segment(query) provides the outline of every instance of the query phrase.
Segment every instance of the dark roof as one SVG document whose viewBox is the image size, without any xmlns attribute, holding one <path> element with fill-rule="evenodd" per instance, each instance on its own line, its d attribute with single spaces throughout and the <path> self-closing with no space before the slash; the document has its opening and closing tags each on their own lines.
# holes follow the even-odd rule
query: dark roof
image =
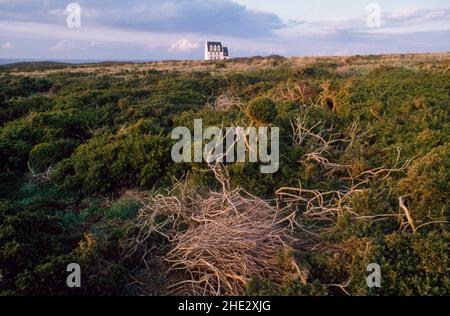
<svg viewBox="0 0 450 316">
<path fill-rule="evenodd" d="M 223 47 L 223 55 L 226 57 L 230 56 L 229 55 L 228 48 L 227 47 Z"/>
<path fill-rule="evenodd" d="M 209 52 L 214 51 L 209 48 L 211 48 L 211 44 L 213 46 L 219 46 L 219 51 L 222 51 L 223 49 L 222 43 L 220 42 L 208 41 L 207 44 L 207 48 Z"/>
</svg>

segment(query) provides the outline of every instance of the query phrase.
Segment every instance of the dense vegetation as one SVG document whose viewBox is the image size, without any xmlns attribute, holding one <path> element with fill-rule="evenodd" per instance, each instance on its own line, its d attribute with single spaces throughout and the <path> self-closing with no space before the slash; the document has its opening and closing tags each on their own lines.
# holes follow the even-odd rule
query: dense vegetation
<svg viewBox="0 0 450 316">
<path fill-rule="evenodd" d="M 48 72 L 45 65 L 0 68 L 0 295 L 103 295 L 164 294 L 172 276 L 158 259 L 168 246 L 160 236 L 152 235 L 149 241 L 155 250 L 144 263 L 140 252 L 125 256 L 127 242 L 136 236 L 136 214 L 142 205 L 128 191 L 163 193 L 188 174 L 188 185 L 202 190 L 221 190 L 211 172 L 204 172 L 204 164 L 174 163 L 170 156 L 172 144 L 171 132 L 175 126 L 192 127 L 193 119 L 202 118 L 205 126 L 257 125 L 266 124 L 280 127 L 280 170 L 274 175 L 260 173 L 258 163 L 238 163 L 225 165 L 231 185 L 268 201 L 273 200 L 279 188 L 290 187 L 326 191 L 344 190 L 351 185 L 348 173 L 363 175 L 365 170 L 376 170 L 382 166 L 396 170 L 372 179 L 331 217 L 332 223 L 316 220 L 308 227 L 314 231 L 310 242 L 302 229 L 294 228 L 294 234 L 303 241 L 292 255 L 298 267 L 306 273 L 306 281 L 288 277 L 282 281 L 256 276 L 245 285 L 247 295 L 450 295 L 449 225 L 450 143 L 449 105 L 450 101 L 450 56 L 416 62 L 413 56 L 398 57 L 403 63 L 386 63 L 378 56 L 318 59 L 305 64 L 275 57 L 210 64 L 204 69 L 190 69 L 188 64 L 173 70 L 150 69 L 144 65 L 121 65 L 116 72 L 103 72 L 100 64 L 95 72 L 61 65 Z M 351 139 L 351 147 L 344 142 L 329 146 L 322 155 L 346 169 L 330 171 L 317 159 L 303 159 L 316 144 L 312 140 L 294 141 L 292 124 L 299 118 L 310 131 L 327 139 Z M 78 262 L 83 268 L 83 287 L 73 290 L 66 286 L 66 265 L 72 262 Z M 366 266 L 373 261 L 382 267 L 382 288 L 368 288 Z M 399 205 L 401 197 L 415 224 L 411 225 Z M 306 211 L 304 206 L 296 205 L 298 215 Z"/>
</svg>

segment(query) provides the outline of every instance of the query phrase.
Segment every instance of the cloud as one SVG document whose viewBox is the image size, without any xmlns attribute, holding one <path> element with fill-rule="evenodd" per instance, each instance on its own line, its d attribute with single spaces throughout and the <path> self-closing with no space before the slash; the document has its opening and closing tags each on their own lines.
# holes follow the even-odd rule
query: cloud
<svg viewBox="0 0 450 316">
<path fill-rule="evenodd" d="M 135 30 L 158 32 L 198 33 L 216 35 L 223 35 L 241 37 L 256 37 L 273 35 L 273 31 L 284 27 L 285 25 L 278 16 L 274 14 L 250 10 L 244 6 L 229 0 L 131 0 L 127 1 L 113 0 L 108 2 L 92 0 L 74 1 L 80 3 L 83 25 L 94 26 L 107 26 Z M 66 14 L 65 9 L 69 1 L 57 0 L 26 0 L 22 1 L 12 0 L 1 0 L 0 5 L 0 11 L 12 21 L 45 23 L 65 25 Z"/>
<path fill-rule="evenodd" d="M 275 54 L 291 55 L 338 54 L 370 54 L 396 52 L 423 52 L 448 51 L 450 40 L 450 8 L 411 10 L 392 12 L 382 12 L 382 28 L 371 29 L 367 27 L 365 14 L 352 19 L 299 21 L 290 20 L 283 22 L 275 14 L 253 11 L 230 0 L 134 0 L 124 1 L 112 0 L 107 2 L 98 0 L 0 0 L 0 45 L 9 41 L 14 42 L 14 49 L 20 42 L 20 51 L 0 49 L 0 57 L 34 58 L 95 59 L 202 59 L 201 47 L 204 40 L 222 40 L 232 51 L 234 57 Z M 82 28 L 67 28 L 65 8 L 70 1 L 79 2 L 82 10 Z"/>
<path fill-rule="evenodd" d="M 450 30 L 450 7 L 446 8 L 435 8 L 415 10 L 406 10 L 394 12 L 382 12 L 382 20 L 381 27 L 372 28 L 367 25 L 367 16 L 362 16 L 359 18 L 316 21 L 305 21 L 302 23 L 292 24 L 285 28 L 277 31 L 277 33 L 280 37 L 287 38 L 302 36 L 311 36 L 334 39 L 338 38 L 344 40 L 348 38 L 359 39 L 367 37 L 367 34 L 401 34 L 413 34 L 432 31 L 439 32 Z"/>
<path fill-rule="evenodd" d="M 413 10 L 404 10 L 388 14 L 386 14 L 384 19 L 386 24 L 391 26 L 395 26 L 418 25 L 433 22 L 431 23 L 440 22 L 446 22 L 450 21 L 450 7 L 446 8 L 436 8 Z"/>
<path fill-rule="evenodd" d="M 68 52 L 72 51 L 77 48 L 77 45 L 74 43 L 70 41 L 66 40 L 61 40 L 53 46 L 50 47 L 49 50 L 55 52 Z"/>
<path fill-rule="evenodd" d="M 2 44 L 2 48 L 7 49 L 9 49 L 13 48 L 13 44 L 10 42 L 8 41 Z"/>
<path fill-rule="evenodd" d="M 186 52 L 191 51 L 196 49 L 200 46 L 199 42 L 197 42 L 191 41 L 185 38 L 183 38 L 171 44 L 169 48 L 169 52 Z"/>
</svg>

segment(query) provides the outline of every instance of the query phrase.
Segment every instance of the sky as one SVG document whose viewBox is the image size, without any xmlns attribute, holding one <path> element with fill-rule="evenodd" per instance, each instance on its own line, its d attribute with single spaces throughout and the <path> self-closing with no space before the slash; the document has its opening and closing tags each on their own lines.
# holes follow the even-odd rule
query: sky
<svg viewBox="0 0 450 316">
<path fill-rule="evenodd" d="M 207 40 L 221 41 L 228 47 L 232 57 L 276 54 L 286 56 L 346 55 L 365 54 L 441 52 L 450 52 L 450 0 L 248 0 L 79 0 L 74 2 L 61 0 L 0 0 L 0 59 L 77 60 L 126 60 L 203 59 L 203 44 Z"/>
</svg>

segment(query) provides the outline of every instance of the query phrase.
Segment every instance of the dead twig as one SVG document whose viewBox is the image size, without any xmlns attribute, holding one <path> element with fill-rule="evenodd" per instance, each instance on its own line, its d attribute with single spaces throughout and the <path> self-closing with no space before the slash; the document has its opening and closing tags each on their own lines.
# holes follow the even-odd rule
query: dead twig
<svg viewBox="0 0 450 316">
<path fill-rule="evenodd" d="M 414 233 L 418 232 L 414 222 L 414 221 L 409 210 L 405 204 L 405 198 L 408 196 L 402 196 L 400 197 L 399 198 L 399 205 L 405 214 L 408 222 Z"/>
</svg>

